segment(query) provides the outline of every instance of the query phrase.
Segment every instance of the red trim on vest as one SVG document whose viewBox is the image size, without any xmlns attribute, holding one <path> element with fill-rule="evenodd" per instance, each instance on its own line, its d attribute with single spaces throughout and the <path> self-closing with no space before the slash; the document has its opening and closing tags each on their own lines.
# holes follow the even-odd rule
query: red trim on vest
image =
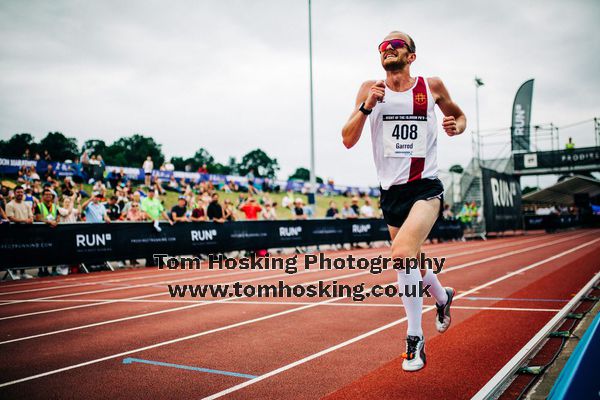
<svg viewBox="0 0 600 400">
<path fill-rule="evenodd" d="M 423 77 L 418 77 L 416 85 L 413 90 L 413 115 L 420 116 L 427 116 L 427 111 L 428 103 L 426 85 Z M 425 157 L 412 157 L 411 160 L 408 182 L 420 179 L 424 170 L 425 162 Z"/>
</svg>

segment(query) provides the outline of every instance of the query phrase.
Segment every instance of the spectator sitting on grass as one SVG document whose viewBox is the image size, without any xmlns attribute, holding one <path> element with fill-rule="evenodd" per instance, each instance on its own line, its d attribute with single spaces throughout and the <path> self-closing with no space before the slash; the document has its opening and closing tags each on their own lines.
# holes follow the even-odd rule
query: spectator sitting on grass
<svg viewBox="0 0 600 400">
<path fill-rule="evenodd" d="M 293 215 L 293 219 L 296 220 L 303 220 L 307 219 L 307 216 L 304 209 L 302 199 L 298 198 L 296 198 L 294 202 Z"/>
<path fill-rule="evenodd" d="M 174 175 L 171 175 L 169 181 L 165 187 L 164 188 L 165 190 L 172 191 L 179 193 L 181 193 L 181 189 L 179 184 L 176 179 Z"/>
<path fill-rule="evenodd" d="M 115 190 L 115 194 L 117 197 L 117 201 L 120 207 L 123 208 L 128 201 L 128 191 L 125 184 L 125 183 L 120 182 L 117 186 Z"/>
<path fill-rule="evenodd" d="M 36 170 L 34 166 L 31 166 L 29 169 L 28 176 L 27 174 L 26 180 L 27 178 L 30 182 L 35 181 L 40 181 L 40 177 Z"/>
<path fill-rule="evenodd" d="M 293 204 L 293 191 L 289 190 L 285 193 L 287 194 L 283 197 L 281 206 L 284 208 L 291 208 Z"/>
<path fill-rule="evenodd" d="M 187 199 L 183 196 L 179 196 L 177 204 L 172 207 L 171 212 L 171 220 L 176 223 L 179 222 L 190 222 L 190 219 L 186 216 L 187 210 Z"/>
<path fill-rule="evenodd" d="M 24 165 L 23 164 L 19 170 L 18 169 L 17 176 L 17 183 L 22 184 L 27 182 L 26 177 L 28 172 L 28 168 Z"/>
<path fill-rule="evenodd" d="M 162 195 L 166 194 L 166 192 L 162 185 L 162 182 L 158 175 L 153 177 L 153 181 L 150 187 L 149 186 L 149 190 L 154 190 L 158 193 L 156 194 Z"/>
<path fill-rule="evenodd" d="M 77 193 L 77 189 L 70 176 L 66 176 L 60 186 L 61 191 L 63 196 L 68 196 L 68 197 L 72 196 L 76 191 Z"/>
<path fill-rule="evenodd" d="M 93 186 L 93 192 L 96 192 L 101 194 L 102 198 L 105 198 L 106 196 L 107 189 L 102 180 L 100 179 L 95 182 Z"/>
<path fill-rule="evenodd" d="M 47 170 L 44 176 L 45 181 L 50 183 L 55 184 L 57 183 L 57 177 L 56 173 L 53 169 L 52 165 L 50 164 L 47 165 Z"/>
</svg>

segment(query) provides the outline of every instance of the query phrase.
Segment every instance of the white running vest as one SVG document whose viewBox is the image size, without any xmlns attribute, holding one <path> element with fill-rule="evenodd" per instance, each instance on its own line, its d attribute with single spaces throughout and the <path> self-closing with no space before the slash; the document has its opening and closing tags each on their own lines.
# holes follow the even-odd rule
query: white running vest
<svg viewBox="0 0 600 400">
<path fill-rule="evenodd" d="M 418 76 L 412 89 L 402 92 L 396 92 L 389 89 L 386 84 L 384 101 L 375 106 L 370 116 L 371 135 L 374 159 L 381 187 L 386 190 L 393 186 L 424 178 L 437 178 L 437 121 L 434 109 L 435 102 L 425 78 Z"/>
</svg>

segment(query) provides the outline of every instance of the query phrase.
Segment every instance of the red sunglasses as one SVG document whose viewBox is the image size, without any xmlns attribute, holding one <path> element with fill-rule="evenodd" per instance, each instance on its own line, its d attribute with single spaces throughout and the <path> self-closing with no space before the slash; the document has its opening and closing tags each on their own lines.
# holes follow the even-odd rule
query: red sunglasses
<svg viewBox="0 0 600 400">
<path fill-rule="evenodd" d="M 404 47 L 406 47 L 411 53 L 413 52 L 411 47 L 404 40 L 400 39 L 390 39 L 392 40 L 387 40 L 382 42 L 379 46 L 378 48 L 380 53 L 382 53 L 386 50 L 388 46 L 390 46 L 394 49 L 398 49 Z"/>
</svg>

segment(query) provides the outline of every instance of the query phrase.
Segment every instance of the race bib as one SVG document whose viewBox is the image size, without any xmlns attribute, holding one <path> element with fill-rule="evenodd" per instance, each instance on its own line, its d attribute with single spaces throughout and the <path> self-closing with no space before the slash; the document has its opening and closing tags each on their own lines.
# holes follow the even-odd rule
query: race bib
<svg viewBox="0 0 600 400">
<path fill-rule="evenodd" d="M 389 157 L 405 158 L 412 157 L 425 157 L 426 153 L 427 135 L 427 116 L 403 115 L 383 115 L 383 134 L 384 156 Z"/>
</svg>

